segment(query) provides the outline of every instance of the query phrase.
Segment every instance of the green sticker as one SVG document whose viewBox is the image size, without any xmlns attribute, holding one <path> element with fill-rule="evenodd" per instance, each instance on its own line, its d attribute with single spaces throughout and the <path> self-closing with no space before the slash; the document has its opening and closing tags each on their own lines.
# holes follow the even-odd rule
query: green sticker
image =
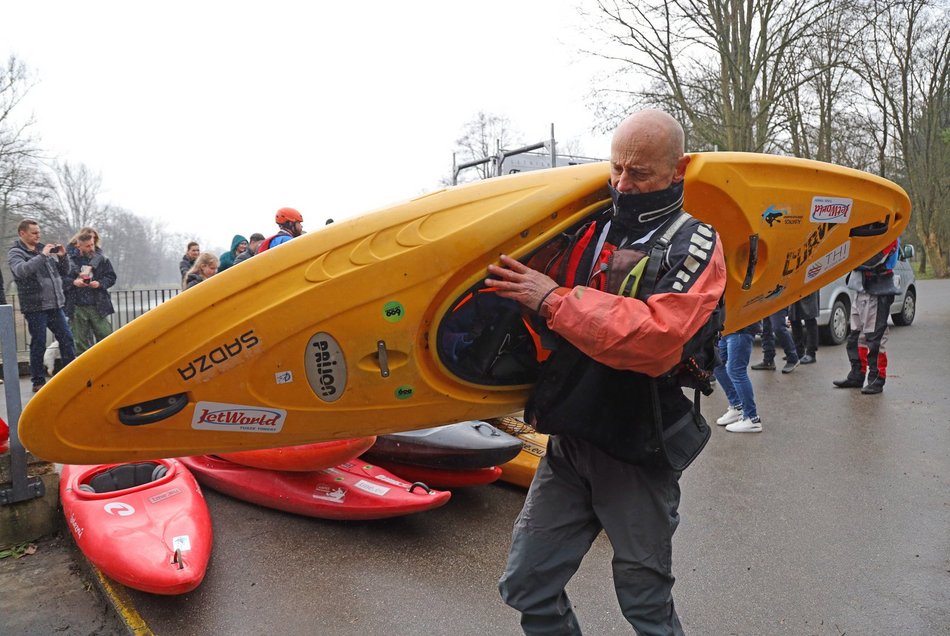
<svg viewBox="0 0 950 636">
<path fill-rule="evenodd" d="M 410 385 L 402 385 L 395 390 L 395 397 L 400 400 L 408 399 L 412 397 L 414 393 L 414 388 Z"/>
<path fill-rule="evenodd" d="M 397 322 L 402 319 L 405 313 L 405 308 L 399 301 L 390 301 L 385 304 L 383 308 L 383 317 L 389 322 Z"/>
</svg>

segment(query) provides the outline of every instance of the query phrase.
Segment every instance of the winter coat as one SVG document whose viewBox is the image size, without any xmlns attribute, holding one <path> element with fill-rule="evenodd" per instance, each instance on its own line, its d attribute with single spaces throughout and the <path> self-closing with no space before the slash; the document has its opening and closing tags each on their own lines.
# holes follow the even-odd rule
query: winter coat
<svg viewBox="0 0 950 636">
<path fill-rule="evenodd" d="M 193 265 L 195 261 L 189 259 L 185 255 L 181 260 L 179 265 L 181 273 L 181 276 L 183 280 Z"/>
<path fill-rule="evenodd" d="M 231 249 L 220 256 L 218 272 L 223 271 L 235 264 L 236 250 L 238 245 L 243 242 L 247 243 L 247 239 L 243 236 L 239 235 L 234 235 L 231 245 Z"/>
<path fill-rule="evenodd" d="M 193 273 L 188 274 L 185 283 L 185 289 L 189 289 L 193 287 L 206 279 L 200 274 L 196 272 L 191 272 Z"/>
<path fill-rule="evenodd" d="M 96 248 L 95 253 L 90 257 L 86 257 L 77 249 L 71 246 L 68 250 L 70 265 L 69 271 L 63 279 L 63 285 L 66 299 L 65 310 L 66 315 L 71 318 L 77 305 L 94 305 L 100 315 L 104 317 L 114 313 L 114 307 L 108 290 L 115 284 L 117 277 L 110 261 L 102 252 L 100 248 Z M 99 282 L 100 288 L 82 287 L 76 287 L 73 282 L 80 276 L 81 268 L 88 264 L 92 269 L 92 280 Z"/>
<path fill-rule="evenodd" d="M 20 240 L 16 240 L 8 252 L 8 263 L 17 286 L 21 310 L 23 314 L 60 308 L 64 306 L 65 300 L 62 284 L 62 276 L 67 274 L 69 266 L 68 256 L 43 256 L 42 251 L 46 244 L 38 243 L 35 250 L 31 250 Z"/>
</svg>

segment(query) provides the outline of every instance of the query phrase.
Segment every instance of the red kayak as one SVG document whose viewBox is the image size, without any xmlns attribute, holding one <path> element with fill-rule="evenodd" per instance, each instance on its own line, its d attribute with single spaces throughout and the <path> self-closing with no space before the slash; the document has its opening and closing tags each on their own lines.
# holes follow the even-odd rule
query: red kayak
<svg viewBox="0 0 950 636">
<path fill-rule="evenodd" d="M 412 484 L 374 465 L 357 460 L 319 471 L 305 472 L 276 471 L 245 466 L 224 460 L 216 456 L 206 455 L 180 458 L 181 462 L 188 466 L 203 485 L 236 498 L 263 506 L 296 514 L 326 519 L 345 520 L 381 519 L 429 510 L 445 504 L 451 496 L 450 492 L 429 489 L 425 484 Z"/>
<path fill-rule="evenodd" d="M 470 469 L 444 469 L 392 462 L 378 462 L 379 466 L 408 481 L 415 482 L 422 482 L 434 488 L 447 489 L 482 485 L 492 483 L 501 477 L 503 470 L 499 467 L 494 467 Z"/>
<path fill-rule="evenodd" d="M 67 524 L 79 548 L 96 567 L 109 577 L 128 587 L 155 594 L 174 595 L 188 592 L 196 588 L 204 578 L 212 547 L 211 519 L 200 488 L 191 473 L 174 458 L 139 463 L 92 465 L 64 465 L 61 472 L 60 493 Z"/>
<path fill-rule="evenodd" d="M 242 465 L 258 468 L 282 471 L 312 471 L 325 469 L 348 461 L 357 457 L 372 446 L 376 440 L 376 436 L 358 438 L 268 449 L 221 453 L 217 457 Z"/>
</svg>

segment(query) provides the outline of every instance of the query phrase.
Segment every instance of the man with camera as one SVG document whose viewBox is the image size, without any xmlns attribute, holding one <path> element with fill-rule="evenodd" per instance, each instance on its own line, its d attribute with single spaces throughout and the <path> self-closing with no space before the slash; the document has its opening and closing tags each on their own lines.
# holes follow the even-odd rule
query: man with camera
<svg viewBox="0 0 950 636">
<path fill-rule="evenodd" d="M 60 352 L 64 366 L 75 358 L 73 337 L 63 310 L 65 299 L 61 278 L 69 272 L 69 260 L 63 245 L 54 243 L 44 244 L 40 242 L 41 234 L 39 224 L 33 219 L 24 219 L 18 226 L 18 239 L 8 251 L 8 263 L 17 286 L 20 308 L 27 322 L 30 335 L 30 368 L 34 393 L 46 383 L 46 371 L 42 361 L 46 346 L 46 330 L 52 331 L 60 346 Z"/>
</svg>

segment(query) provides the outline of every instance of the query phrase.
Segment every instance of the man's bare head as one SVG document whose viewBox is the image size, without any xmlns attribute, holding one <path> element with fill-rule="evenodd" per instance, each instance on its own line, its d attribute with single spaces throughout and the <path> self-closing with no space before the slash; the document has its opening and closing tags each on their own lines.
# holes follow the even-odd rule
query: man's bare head
<svg viewBox="0 0 950 636">
<path fill-rule="evenodd" d="M 611 145 L 611 184 L 621 193 L 649 192 L 662 190 L 683 179 L 690 157 L 684 155 L 684 133 L 680 124 L 671 115 L 659 110 L 642 110 L 629 116 L 616 128 Z"/>
</svg>

